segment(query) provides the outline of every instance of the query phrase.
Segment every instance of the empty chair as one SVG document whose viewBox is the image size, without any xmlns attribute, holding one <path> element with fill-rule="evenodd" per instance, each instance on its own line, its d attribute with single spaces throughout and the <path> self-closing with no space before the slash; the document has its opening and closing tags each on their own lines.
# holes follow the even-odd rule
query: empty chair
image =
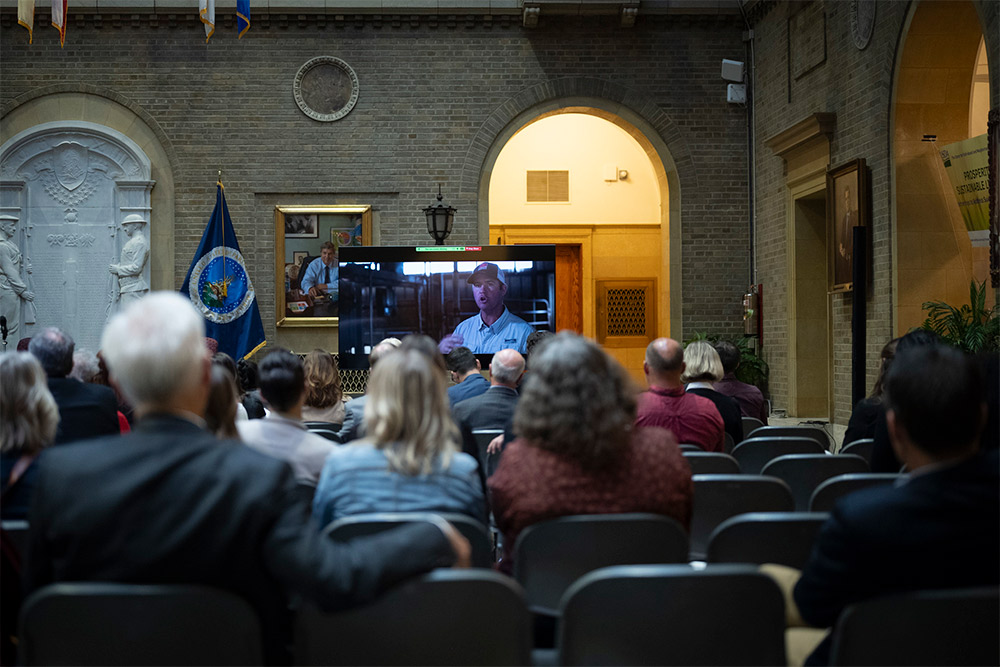
<svg viewBox="0 0 1000 667">
<path fill-rule="evenodd" d="M 486 477 L 490 477 L 494 473 L 500 458 L 500 454 L 487 454 L 487 448 L 489 443 L 499 435 L 503 435 L 503 429 L 483 429 L 471 431 L 475 440 L 478 453 L 478 459 Z"/>
<path fill-rule="evenodd" d="M 763 422 L 757 418 L 744 416 L 742 417 L 743 435 L 743 439 L 747 439 L 752 431 L 753 431 L 764 426 Z"/>
<path fill-rule="evenodd" d="M 612 565 L 659 563 L 685 563 L 688 555 L 688 537 L 682 526 L 672 518 L 655 514 L 627 513 L 619 514 L 567 516 L 529 526 L 518 536 L 514 549 L 514 576 L 524 588 L 531 607 L 538 612 L 554 613 L 564 592 L 576 579 L 593 570 Z"/>
<path fill-rule="evenodd" d="M 379 533 L 414 521 L 433 521 L 435 517 L 443 518 L 453 525 L 470 543 L 472 566 L 487 568 L 493 565 L 492 543 L 487 527 L 482 523 L 464 514 L 419 512 L 381 513 L 362 514 L 344 517 L 329 524 L 323 529 L 323 534 L 339 542 L 348 541 L 355 538 Z"/>
<path fill-rule="evenodd" d="M 842 454 L 855 454 L 865 459 L 871 465 L 871 460 L 872 452 L 874 445 L 874 439 L 869 438 L 859 439 L 845 445 L 840 452 Z"/>
<path fill-rule="evenodd" d="M 758 438 L 765 437 L 769 438 L 782 437 L 803 437 L 813 439 L 826 451 L 831 449 L 832 442 L 830 437 L 826 431 L 821 426 L 807 425 L 799 425 L 795 426 L 763 426 L 756 429 L 749 434 L 747 438 Z"/>
<path fill-rule="evenodd" d="M 699 571 L 684 565 L 608 567 L 584 576 L 568 590 L 563 601 L 558 643 L 559 665 L 784 665 L 784 601 L 776 583 L 749 565 L 713 565 Z"/>
<path fill-rule="evenodd" d="M 868 487 L 884 484 L 890 484 L 899 479 L 900 475 L 895 473 L 854 473 L 839 475 L 822 482 L 815 490 L 810 500 L 809 512 L 828 512 L 832 510 L 836 500 L 843 496 Z"/>
<path fill-rule="evenodd" d="M 257 616 L 246 601 L 228 592 L 205 587 L 170 585 L 135 585 L 104 583 L 59 583 L 44 587 L 27 598 L 21 611 L 19 660 L 26 665 L 245 665 L 262 663 L 261 635 Z"/>
<path fill-rule="evenodd" d="M 309 605 L 299 610 L 295 630 L 295 665 L 521 665 L 530 663 L 530 619 L 520 587 L 508 577 L 488 570 L 437 570 L 393 588 L 369 605 L 336 613 L 324 613 Z"/>
<path fill-rule="evenodd" d="M 727 454 L 716 452 L 707 452 L 700 451 L 696 452 L 684 452 L 683 455 L 690 466 L 693 474 L 738 474 L 740 471 L 739 465 L 733 457 Z"/>
<path fill-rule="evenodd" d="M 755 564 L 776 563 L 802 569 L 808 559 L 817 533 L 828 517 L 828 513 L 788 512 L 741 513 L 724 521 L 714 530 L 709 539 L 706 557 L 707 563 L 750 563 Z"/>
<path fill-rule="evenodd" d="M 798 437 L 753 437 L 742 442 L 733 450 L 732 455 L 739 463 L 741 471 L 747 474 L 760 474 L 766 464 L 773 459 L 788 454 L 821 454 L 826 451 L 814 439 Z"/>
<path fill-rule="evenodd" d="M 788 486 L 777 478 L 742 474 L 738 475 L 693 475 L 694 493 L 691 529 L 691 559 L 703 561 L 711 532 L 723 521 L 735 515 L 751 512 L 789 512 L 793 510 L 793 499 Z"/>
<path fill-rule="evenodd" d="M 792 492 L 796 511 L 804 512 L 809 510 L 812 494 L 819 485 L 828 479 L 842 474 L 861 473 L 869 472 L 868 463 L 859 456 L 851 454 L 832 455 L 822 454 L 793 454 L 781 456 L 772 460 L 764 466 L 761 474 L 780 478 L 788 484 Z"/>
<path fill-rule="evenodd" d="M 925 591 L 876 599 L 850 606 L 841 614 L 833 634 L 830 665 L 1000 665 L 1000 594 L 997 587 L 953 590 Z"/>
<path fill-rule="evenodd" d="M 724 432 L 724 439 L 723 452 L 727 453 L 731 452 L 735 447 L 736 444 L 733 438 L 728 432 Z"/>
</svg>

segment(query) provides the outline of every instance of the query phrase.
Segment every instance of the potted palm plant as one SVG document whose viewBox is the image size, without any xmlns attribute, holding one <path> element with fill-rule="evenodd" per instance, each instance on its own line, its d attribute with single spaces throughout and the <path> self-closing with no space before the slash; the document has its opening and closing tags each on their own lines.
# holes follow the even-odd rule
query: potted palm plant
<svg viewBox="0 0 1000 667">
<path fill-rule="evenodd" d="M 978 283 L 973 279 L 970 284 L 970 303 L 956 307 L 941 301 L 930 301 L 922 304 L 922 309 L 927 312 L 927 316 L 921 328 L 934 332 L 950 344 L 972 354 L 983 352 L 993 352 L 1000 351 L 1000 318 L 993 308 L 986 308 L 986 282 Z"/>
</svg>

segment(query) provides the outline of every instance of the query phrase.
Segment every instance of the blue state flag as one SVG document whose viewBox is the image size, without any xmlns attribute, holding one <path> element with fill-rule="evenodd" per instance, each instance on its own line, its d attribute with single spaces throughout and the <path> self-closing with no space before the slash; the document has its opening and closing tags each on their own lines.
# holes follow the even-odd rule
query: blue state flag
<svg viewBox="0 0 1000 667">
<path fill-rule="evenodd" d="M 233 229 L 221 182 L 217 186 L 217 199 L 215 207 L 180 292 L 189 298 L 206 320 L 206 335 L 217 340 L 219 350 L 239 360 L 251 355 L 266 344 L 262 322 L 253 287 Z"/>
<path fill-rule="evenodd" d="M 250 27 L 250 0 L 237 0 L 237 21 L 238 39 L 241 39 Z"/>
</svg>

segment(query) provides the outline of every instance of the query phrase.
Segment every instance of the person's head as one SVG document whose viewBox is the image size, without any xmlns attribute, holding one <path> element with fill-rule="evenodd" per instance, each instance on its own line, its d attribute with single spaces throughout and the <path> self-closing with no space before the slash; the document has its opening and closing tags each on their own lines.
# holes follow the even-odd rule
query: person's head
<svg viewBox="0 0 1000 667">
<path fill-rule="evenodd" d="M 6 237 L 12 237 L 15 232 L 15 228 L 18 218 L 14 216 L 3 214 L 5 215 L 0 215 L 0 230 Z"/>
<path fill-rule="evenodd" d="M 96 354 L 86 349 L 82 348 L 76 350 L 73 355 L 73 367 L 69 375 L 71 377 L 85 383 L 95 382 L 95 380 L 100 374 L 100 365 Z"/>
<path fill-rule="evenodd" d="M 237 411 L 237 394 L 235 381 L 223 365 L 213 364 L 211 368 L 211 381 L 204 416 L 208 430 L 219 438 L 228 439 L 238 439 L 239 435 L 235 424 Z"/>
<path fill-rule="evenodd" d="M 723 379 L 723 367 L 718 354 L 711 344 L 705 341 L 694 341 L 685 348 L 683 354 L 683 359 L 685 366 L 685 370 L 681 378 L 683 382 L 708 382 L 713 383 Z"/>
<path fill-rule="evenodd" d="M 26 455 L 35 455 L 54 441 L 60 417 L 56 404 L 47 386 L 46 376 L 36 357 L 24 352 L 0 353 L 0 452 L 15 452 Z"/>
<path fill-rule="evenodd" d="M 526 338 L 525 347 L 525 352 L 524 357 L 527 365 L 529 362 L 530 356 L 538 345 L 547 338 L 554 335 L 554 332 L 547 330 L 535 330 Z"/>
<path fill-rule="evenodd" d="M 299 404 L 306 389 L 306 376 L 303 363 L 299 357 L 284 349 L 278 348 L 266 354 L 259 367 L 261 395 L 271 408 L 280 413 L 287 413 Z M 332 361 L 332 356 L 322 350 L 313 350 L 310 355 L 320 352 Z M 339 394 L 339 374 L 337 374 L 337 389 Z M 336 368 L 334 364 L 332 369 L 336 374 Z"/>
<path fill-rule="evenodd" d="M 477 266 L 466 282 L 473 286 L 473 298 L 480 310 L 489 313 L 502 311 L 504 299 L 507 290 L 507 286 L 503 270 L 496 263 L 484 262 Z"/>
<path fill-rule="evenodd" d="M 525 361 L 522 355 L 513 349 L 505 349 L 495 353 L 490 364 L 491 384 L 516 388 L 525 368 Z"/>
<path fill-rule="evenodd" d="M 739 350 L 734 344 L 728 341 L 718 341 L 713 346 L 718 354 L 722 365 L 724 374 L 729 374 L 735 372 L 740 363 L 741 357 Z"/>
<path fill-rule="evenodd" d="M 239 381 L 237 365 L 235 360 L 228 354 L 220 351 L 215 353 L 212 357 L 212 361 L 213 365 L 220 366 L 229 373 L 233 380 L 237 391 L 237 395 L 242 397 L 243 391 Z"/>
<path fill-rule="evenodd" d="M 931 331 L 923 329 L 914 329 L 898 339 L 896 346 L 895 353 L 897 354 L 913 347 L 934 346 L 945 344 L 939 335 Z"/>
<path fill-rule="evenodd" d="M 245 359 L 241 359 L 237 364 L 237 380 L 242 388 L 248 392 L 259 388 L 259 368 L 256 362 Z"/>
<path fill-rule="evenodd" d="M 307 354 L 303 363 L 305 383 L 307 393 L 305 404 L 315 408 L 326 408 L 334 405 L 342 399 L 342 386 L 340 374 L 333 356 L 325 350 L 316 348 Z M 261 389 L 263 395 L 263 366 L 261 372 Z"/>
<path fill-rule="evenodd" d="M 481 367 L 475 356 L 469 348 L 462 346 L 453 349 L 446 357 L 446 364 L 448 369 L 452 374 L 453 381 L 458 382 L 470 373 L 479 371 Z"/>
<path fill-rule="evenodd" d="M 142 229 L 143 225 L 145 225 L 145 221 L 141 215 L 135 214 L 129 214 L 122 222 L 122 227 L 128 236 L 130 237 L 137 231 Z"/>
<path fill-rule="evenodd" d="M 28 350 L 39 362 L 48 377 L 62 378 L 67 376 L 73 367 L 74 340 L 67 334 L 55 327 L 47 327 L 40 333 L 32 337 Z"/>
<path fill-rule="evenodd" d="M 851 189 L 850 185 L 844 186 L 843 194 L 843 198 L 845 206 L 850 207 L 851 201 Z"/>
<path fill-rule="evenodd" d="M 331 241 L 326 241 L 321 246 L 321 259 L 323 264 L 329 267 L 332 267 L 336 258 L 336 247 Z"/>
<path fill-rule="evenodd" d="M 160 410 L 182 409 L 202 415 L 207 397 L 211 362 L 206 344 L 204 319 L 188 299 L 173 291 L 154 292 L 131 304 L 111 319 L 104 331 L 101 342 L 101 350 L 112 380 L 139 413 Z"/>
<path fill-rule="evenodd" d="M 884 396 L 887 424 L 893 448 L 899 458 L 912 470 L 927 463 L 964 457 L 976 451 L 986 412 L 982 374 L 974 359 L 947 345 L 920 345 L 904 348 L 901 341 L 886 378 Z"/>
<path fill-rule="evenodd" d="M 886 375 L 890 367 L 895 354 L 898 343 L 900 339 L 894 338 L 885 344 L 882 349 L 880 355 L 880 363 L 879 372 L 871 394 L 871 398 L 880 398 L 884 392 L 884 383 Z"/>
<path fill-rule="evenodd" d="M 427 335 L 419 334 L 405 336 L 400 346 L 400 350 L 410 350 L 418 352 L 426 356 L 431 363 L 437 368 L 444 373 L 448 371 L 444 358 L 438 347 L 437 343 Z"/>
<path fill-rule="evenodd" d="M 532 369 L 522 386 L 521 395 L 514 417 L 514 431 L 530 445 L 553 452 L 570 459 L 591 470 L 616 464 L 628 442 L 636 411 L 635 387 L 624 369 L 592 341 L 572 333 L 565 332 L 553 336 L 537 349 L 533 358 Z"/>
<path fill-rule="evenodd" d="M 683 347 L 675 340 L 668 338 L 657 338 L 647 346 L 644 364 L 644 371 L 649 384 L 665 387 L 676 387 L 682 384 L 681 377 L 685 370 L 684 355 Z"/>
<path fill-rule="evenodd" d="M 377 448 L 384 450 L 391 469 L 404 474 L 413 475 L 432 472 L 435 459 L 443 456 L 442 463 L 446 465 L 452 454 L 457 451 L 458 431 L 451 417 L 443 376 L 426 355 L 411 349 L 401 349 L 382 359 L 372 372 L 368 382 L 368 399 L 364 408 L 364 419 L 367 426 L 367 440 L 372 441 Z"/>
</svg>

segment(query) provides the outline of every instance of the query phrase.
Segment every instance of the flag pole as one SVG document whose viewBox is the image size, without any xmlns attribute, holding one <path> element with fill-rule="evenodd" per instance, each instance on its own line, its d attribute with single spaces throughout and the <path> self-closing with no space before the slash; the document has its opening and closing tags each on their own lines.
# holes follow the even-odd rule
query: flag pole
<svg viewBox="0 0 1000 667">
<path fill-rule="evenodd" d="M 223 258 L 223 271 L 222 294 L 224 298 L 228 296 L 228 286 L 226 281 L 227 277 L 227 270 L 225 256 Z M 224 248 L 226 246 L 225 239 L 225 222 L 223 219 L 222 230 L 222 244 Z M 221 179 L 221 168 L 218 171 L 218 186 L 223 187 Z"/>
</svg>

